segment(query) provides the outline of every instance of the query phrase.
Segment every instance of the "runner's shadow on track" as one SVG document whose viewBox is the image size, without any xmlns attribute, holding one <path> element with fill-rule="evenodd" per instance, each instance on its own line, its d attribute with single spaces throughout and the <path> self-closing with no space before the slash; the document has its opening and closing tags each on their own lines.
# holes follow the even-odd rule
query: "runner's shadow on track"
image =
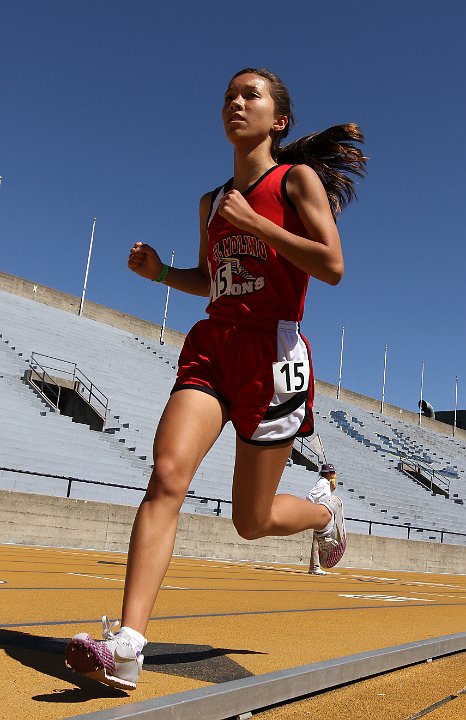
<svg viewBox="0 0 466 720">
<path fill-rule="evenodd" d="M 48 637 L 41 637 L 22 632 L 0 629 L 0 646 L 8 656 L 25 666 L 33 669 L 62 681 L 76 685 L 76 688 L 58 688 L 47 694 L 32 696 L 33 700 L 44 702 L 67 703 L 78 703 L 99 698 L 120 698 L 129 697 L 126 692 L 100 684 L 72 672 L 64 663 L 64 656 L 67 640 Z"/>
<path fill-rule="evenodd" d="M 75 684 L 76 688 L 57 689 L 48 694 L 33 696 L 34 700 L 45 702 L 77 703 L 96 698 L 116 698 L 129 696 L 126 692 L 97 683 L 73 672 L 65 666 L 64 657 L 67 639 L 37 636 L 22 632 L 0 629 L 0 648 L 4 649 L 7 655 L 25 666 L 65 682 Z M 248 677 L 253 674 L 233 660 L 227 655 L 257 655 L 264 654 L 257 651 L 242 649 L 214 648 L 208 645 L 187 645 L 163 643 L 148 643 L 144 652 L 145 657 L 144 670 L 205 681 L 212 683 L 221 683 Z"/>
<path fill-rule="evenodd" d="M 187 645 L 163 643 L 148 643 L 144 651 L 144 669 L 151 671 L 214 683 L 221 683 L 253 676 L 251 672 L 230 658 L 229 655 L 259 655 L 267 654 L 252 650 L 225 648 L 215 648 L 209 645 Z"/>
</svg>

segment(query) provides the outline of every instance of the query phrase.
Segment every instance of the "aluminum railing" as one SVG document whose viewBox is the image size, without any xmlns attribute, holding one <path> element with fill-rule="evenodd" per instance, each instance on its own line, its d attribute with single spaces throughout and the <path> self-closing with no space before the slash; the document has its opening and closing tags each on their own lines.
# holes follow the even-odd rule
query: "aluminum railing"
<svg viewBox="0 0 466 720">
<path fill-rule="evenodd" d="M 51 385 L 59 388 L 58 393 L 59 399 L 60 387 L 56 380 L 50 375 L 50 371 L 58 373 L 60 377 L 65 376 L 69 379 L 80 396 L 84 398 L 105 420 L 107 415 L 108 407 L 108 398 L 78 367 L 76 363 L 40 353 L 32 352 L 29 367 L 33 370 L 40 376 L 41 373 L 49 378 L 47 381 L 47 389 Z M 47 364 L 49 361 L 54 361 L 55 365 Z M 37 372 L 39 367 L 41 372 Z"/>
</svg>

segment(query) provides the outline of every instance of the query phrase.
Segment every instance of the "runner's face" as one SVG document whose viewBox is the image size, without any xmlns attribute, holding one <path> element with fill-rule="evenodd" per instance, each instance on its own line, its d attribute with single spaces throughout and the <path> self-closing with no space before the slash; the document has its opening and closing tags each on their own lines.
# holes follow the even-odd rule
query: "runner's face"
<svg viewBox="0 0 466 720">
<path fill-rule="evenodd" d="M 284 121 L 277 118 L 272 97 L 269 90 L 268 81 L 262 77 L 249 72 L 235 78 L 231 81 L 226 92 L 222 112 L 222 118 L 227 138 L 234 144 L 270 136 L 271 129 L 281 129 Z"/>
</svg>

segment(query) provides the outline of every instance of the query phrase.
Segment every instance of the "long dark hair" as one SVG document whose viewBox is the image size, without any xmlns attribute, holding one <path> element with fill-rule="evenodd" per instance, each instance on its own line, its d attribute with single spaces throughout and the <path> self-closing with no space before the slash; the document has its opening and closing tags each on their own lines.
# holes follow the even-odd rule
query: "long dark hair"
<svg viewBox="0 0 466 720">
<path fill-rule="evenodd" d="M 281 140 L 287 136 L 295 121 L 292 104 L 287 88 L 278 76 L 266 69 L 246 68 L 234 74 L 233 79 L 248 72 L 263 77 L 268 81 L 270 92 L 277 114 L 288 116 L 288 122 L 283 130 L 275 132 L 272 138 L 271 155 L 278 164 L 307 164 L 317 173 L 325 189 L 334 219 L 338 216 L 346 205 L 357 197 L 353 179 L 348 173 L 361 177 L 366 173 L 365 165 L 367 158 L 353 142 L 364 143 L 364 137 L 358 125 L 351 123 L 333 126 L 321 132 L 315 132 L 280 147 Z"/>
</svg>

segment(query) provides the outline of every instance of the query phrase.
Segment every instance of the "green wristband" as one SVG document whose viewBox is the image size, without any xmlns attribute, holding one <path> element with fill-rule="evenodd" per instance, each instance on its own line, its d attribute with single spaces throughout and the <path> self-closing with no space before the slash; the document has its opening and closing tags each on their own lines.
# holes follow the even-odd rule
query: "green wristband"
<svg viewBox="0 0 466 720">
<path fill-rule="evenodd" d="M 162 283 L 166 278 L 169 270 L 169 266 L 163 263 L 163 267 L 161 273 L 158 278 L 154 279 L 153 282 Z"/>
</svg>

